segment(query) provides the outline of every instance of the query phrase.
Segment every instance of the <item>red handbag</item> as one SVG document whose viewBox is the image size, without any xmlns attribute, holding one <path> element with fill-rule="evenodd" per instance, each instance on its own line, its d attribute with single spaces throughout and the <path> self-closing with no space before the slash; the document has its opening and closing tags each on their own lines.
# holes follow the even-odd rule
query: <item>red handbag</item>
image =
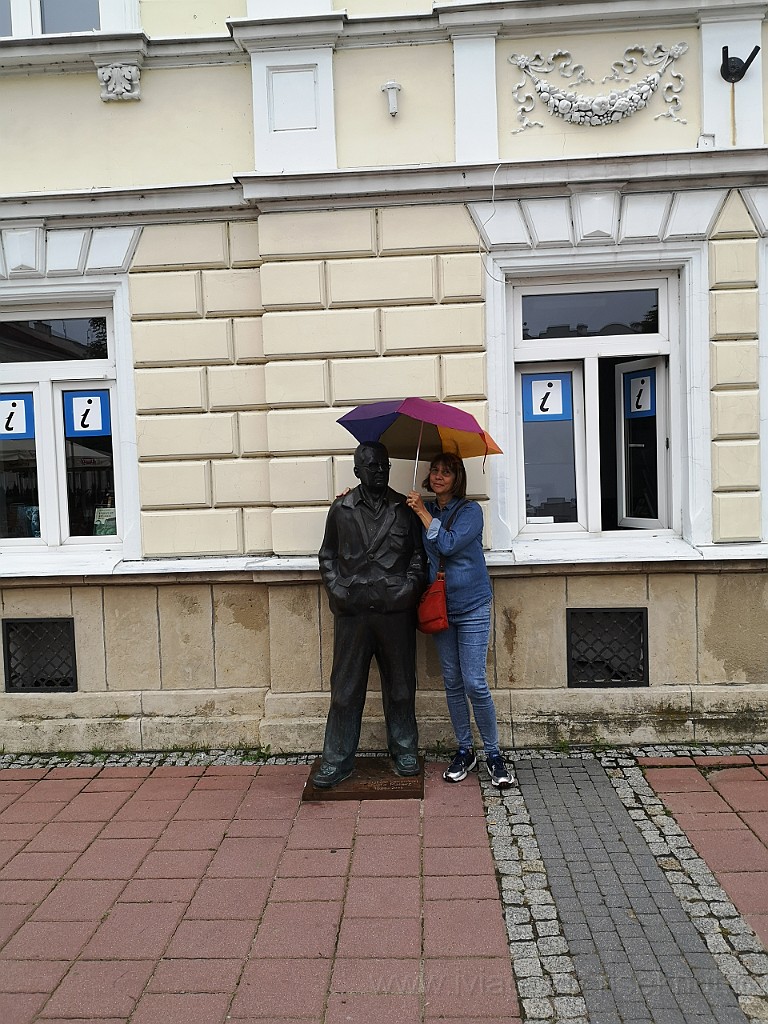
<svg viewBox="0 0 768 1024">
<path fill-rule="evenodd" d="M 426 589 L 421 598 L 417 610 L 417 629 L 426 634 L 432 634 L 446 630 L 449 626 L 447 611 L 445 580 L 444 573 L 438 573 L 436 580 Z"/>
<path fill-rule="evenodd" d="M 435 581 L 427 587 L 420 600 L 417 610 L 417 629 L 426 634 L 432 634 L 446 630 L 449 625 L 447 609 L 445 574 L 445 560 L 441 554 L 437 575 Z M 445 528 L 449 529 L 461 508 L 468 503 L 466 500 L 459 503 L 451 515 Z"/>
</svg>

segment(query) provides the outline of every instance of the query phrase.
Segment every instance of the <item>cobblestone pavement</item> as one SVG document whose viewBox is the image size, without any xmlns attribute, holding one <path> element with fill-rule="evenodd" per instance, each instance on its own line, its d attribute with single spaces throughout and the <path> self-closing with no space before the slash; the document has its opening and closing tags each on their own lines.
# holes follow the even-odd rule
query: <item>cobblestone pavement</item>
<svg viewBox="0 0 768 1024">
<path fill-rule="evenodd" d="M 0 895 L 0 1022 L 14 1024 L 98 1021 L 102 1024 L 246 1023 L 378 1024 L 378 1020 L 459 1024 L 702 1024 L 768 1020 L 768 959 L 761 940 L 768 924 L 768 747 L 755 744 L 725 747 L 638 747 L 633 749 L 513 752 L 517 782 L 499 793 L 482 773 L 455 787 L 441 783 L 438 766 L 430 764 L 424 801 L 356 805 L 311 820 L 298 800 L 310 757 L 267 758 L 257 750 L 196 753 L 0 757 Z M 120 880 L 105 863 L 103 844 L 120 853 Z M 379 869 L 389 843 L 389 861 L 409 847 L 393 875 Z M 303 948 L 319 928 L 325 945 L 318 955 Z M 91 858 L 97 877 L 82 875 Z M 74 892 L 87 881 L 94 892 Z"/>
</svg>

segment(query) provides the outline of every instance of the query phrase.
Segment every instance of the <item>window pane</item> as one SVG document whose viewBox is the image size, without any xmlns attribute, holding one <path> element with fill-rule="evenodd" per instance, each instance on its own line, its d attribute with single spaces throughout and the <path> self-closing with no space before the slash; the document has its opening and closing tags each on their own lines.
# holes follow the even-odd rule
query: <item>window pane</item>
<svg viewBox="0 0 768 1024">
<path fill-rule="evenodd" d="M 41 0 L 42 33 L 57 33 L 82 32 L 100 28 L 99 5 L 99 0 Z"/>
<path fill-rule="evenodd" d="M 0 36 L 10 36 L 12 33 L 10 11 L 10 0 L 0 0 Z"/>
<path fill-rule="evenodd" d="M 523 339 L 575 338 L 591 336 L 622 335 L 658 333 L 658 289 L 535 295 L 524 296 L 522 301 Z"/>
<path fill-rule="evenodd" d="M 13 321 L 0 321 L 0 363 L 28 362 L 108 358 L 106 317 L 92 317 L 55 320 Z"/>
<path fill-rule="evenodd" d="M 34 422 L 33 394 L 6 394 L 0 394 L 0 538 L 27 538 L 40 536 L 39 500 Z"/>
<path fill-rule="evenodd" d="M 64 392 L 65 453 L 70 536 L 114 536 L 117 532 L 115 501 L 114 471 L 109 398 L 108 391 L 95 391 Z"/>
<path fill-rule="evenodd" d="M 559 373 L 552 375 L 522 374 L 524 464 L 526 499 L 526 516 L 529 523 L 568 523 L 577 521 L 577 505 L 573 415 L 572 410 L 572 374 Z"/>
<path fill-rule="evenodd" d="M 654 369 L 650 368 L 643 371 L 624 374 L 624 439 L 626 516 L 630 518 L 658 519 L 657 430 L 656 405 L 656 377 Z"/>
</svg>

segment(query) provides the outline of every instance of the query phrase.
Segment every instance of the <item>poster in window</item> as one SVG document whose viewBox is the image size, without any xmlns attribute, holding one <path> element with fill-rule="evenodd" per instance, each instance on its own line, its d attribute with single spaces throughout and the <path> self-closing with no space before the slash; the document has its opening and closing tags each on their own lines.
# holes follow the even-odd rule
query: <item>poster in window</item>
<svg viewBox="0 0 768 1024">
<path fill-rule="evenodd" d="M 111 424 L 109 391 L 92 391 L 65 392 L 63 397 L 64 401 L 65 435 L 68 438 L 78 438 L 111 435 Z"/>
<path fill-rule="evenodd" d="M 97 507 L 94 513 L 93 536 L 114 536 L 117 534 L 116 523 L 116 511 L 115 507 Z"/>
<path fill-rule="evenodd" d="M 624 414 L 626 419 L 635 419 L 645 417 L 652 417 L 656 415 L 656 377 L 654 367 L 643 370 L 624 374 Z"/>
<path fill-rule="evenodd" d="M 556 373 L 552 374 L 522 374 L 523 422 L 538 422 L 569 421 L 573 419 L 572 402 L 572 378 L 570 373 Z"/>
<path fill-rule="evenodd" d="M 0 435 L 5 439 L 31 440 L 35 438 L 33 396 L 30 392 L 25 394 L 0 394 Z"/>
</svg>

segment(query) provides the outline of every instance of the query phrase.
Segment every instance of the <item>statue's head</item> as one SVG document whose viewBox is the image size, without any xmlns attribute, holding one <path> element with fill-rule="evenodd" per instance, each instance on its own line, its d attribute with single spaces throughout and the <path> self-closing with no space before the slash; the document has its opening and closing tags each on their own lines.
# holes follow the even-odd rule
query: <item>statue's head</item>
<svg viewBox="0 0 768 1024">
<path fill-rule="evenodd" d="M 388 452 L 385 446 L 378 442 L 363 442 L 356 449 L 354 455 L 354 472 L 363 487 L 375 493 L 383 493 L 388 486 L 390 465 Z"/>
</svg>

